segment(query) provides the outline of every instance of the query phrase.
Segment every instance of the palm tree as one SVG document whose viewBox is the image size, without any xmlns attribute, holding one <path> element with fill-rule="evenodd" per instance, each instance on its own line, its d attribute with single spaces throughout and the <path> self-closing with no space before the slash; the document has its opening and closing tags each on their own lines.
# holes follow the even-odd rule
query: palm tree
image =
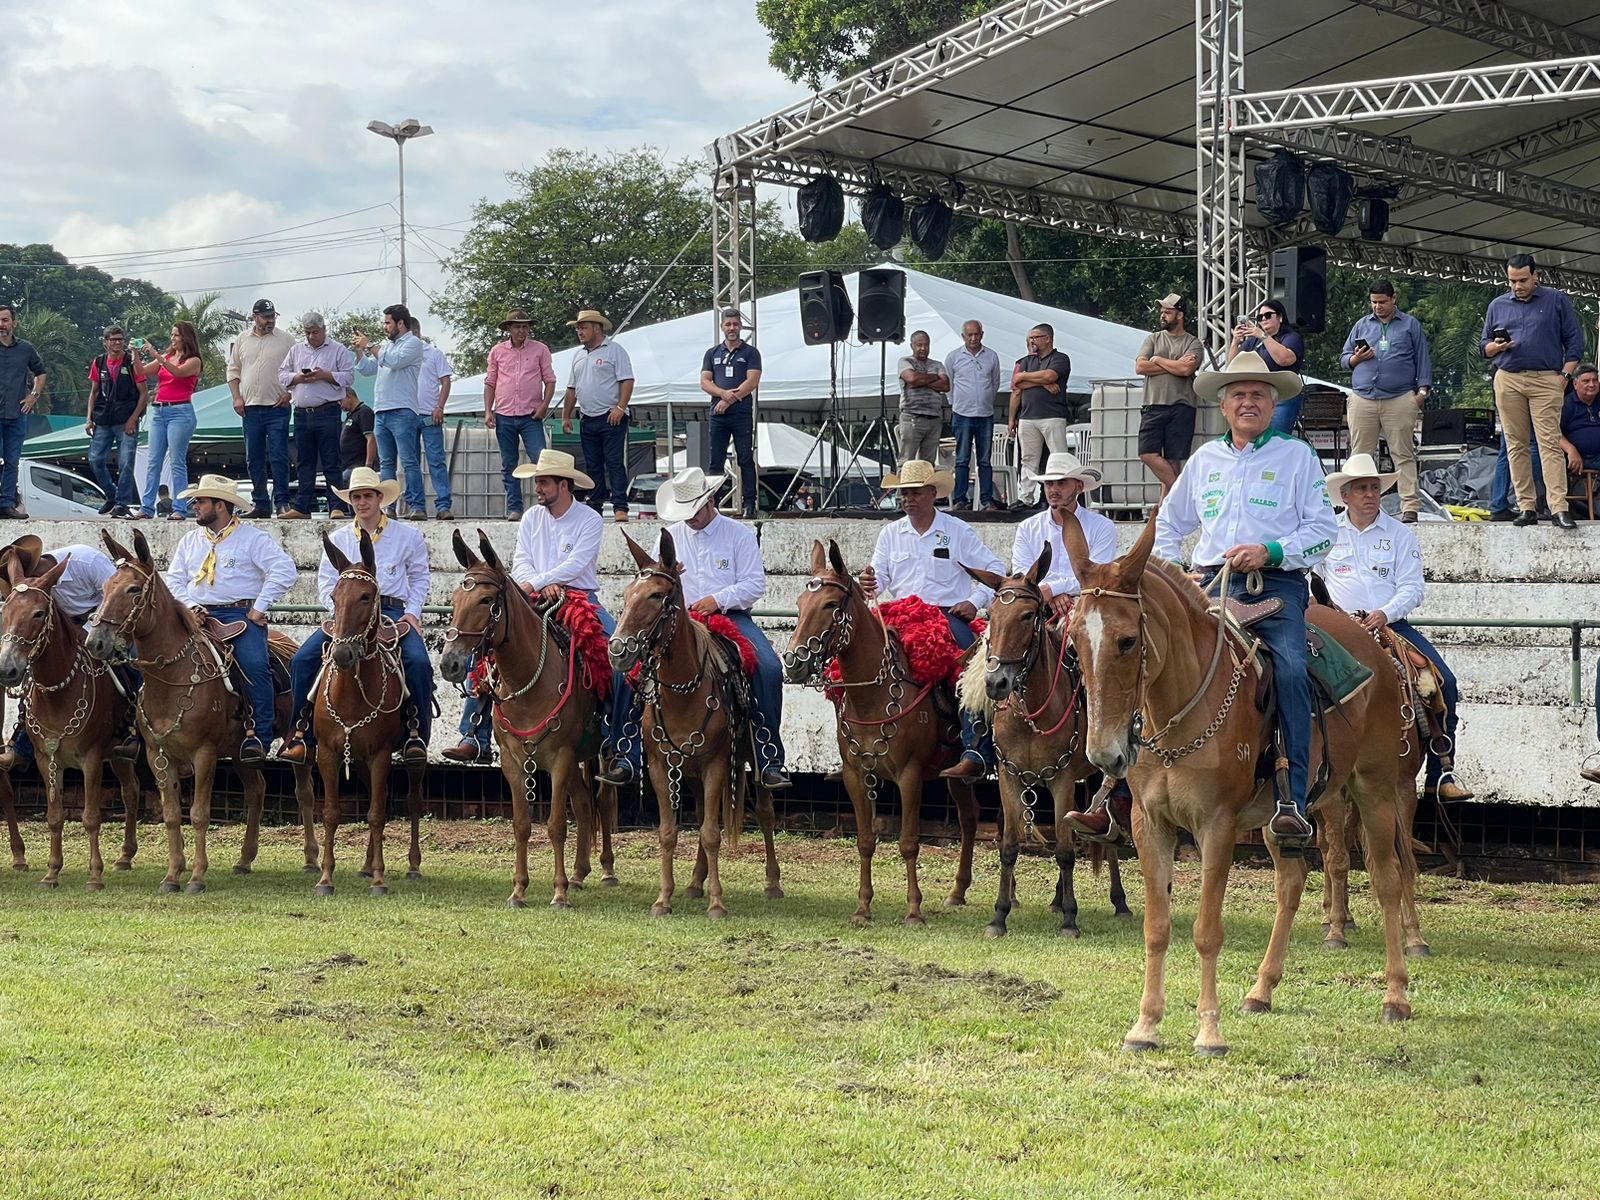
<svg viewBox="0 0 1600 1200">
<path fill-rule="evenodd" d="M 221 292 L 207 292 L 196 296 L 191 300 L 178 300 L 173 313 L 173 321 L 187 321 L 195 327 L 202 353 L 202 386 L 212 386 L 224 382 L 226 345 L 238 334 L 239 326 L 235 319 L 227 316 L 220 306 Z"/>
<path fill-rule="evenodd" d="M 55 310 L 26 304 L 18 315 L 17 334 L 35 347 L 45 367 L 47 378 L 47 395 L 36 412 L 83 413 L 87 411 L 88 388 L 87 379 L 88 365 L 98 349 L 67 317 Z"/>
</svg>

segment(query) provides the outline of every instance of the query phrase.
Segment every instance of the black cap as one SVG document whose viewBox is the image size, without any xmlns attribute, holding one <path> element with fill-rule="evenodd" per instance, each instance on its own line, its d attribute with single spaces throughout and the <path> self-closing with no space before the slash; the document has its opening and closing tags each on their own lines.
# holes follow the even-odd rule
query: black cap
<svg viewBox="0 0 1600 1200">
<path fill-rule="evenodd" d="M 276 315 L 276 308 L 270 300 L 263 298 L 256 301 L 252 307 L 252 314 Z"/>
</svg>

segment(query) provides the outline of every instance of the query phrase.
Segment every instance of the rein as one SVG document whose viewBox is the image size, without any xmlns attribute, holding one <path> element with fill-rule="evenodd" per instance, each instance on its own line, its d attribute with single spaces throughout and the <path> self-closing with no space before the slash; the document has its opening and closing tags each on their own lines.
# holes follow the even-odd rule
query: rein
<svg viewBox="0 0 1600 1200">
<path fill-rule="evenodd" d="M 398 712 L 404 703 L 404 676 L 398 646 L 387 651 L 378 636 L 382 624 L 395 624 L 382 616 L 381 603 L 373 602 L 366 625 L 357 633 L 329 637 L 323 648 L 323 684 L 321 700 L 325 711 L 339 726 L 343 735 L 342 755 L 345 778 L 349 778 L 351 762 L 351 734 L 385 716 Z M 338 710 L 334 696 L 335 676 L 346 675 L 353 679 L 366 715 L 349 724 Z M 382 668 L 380 679 L 381 687 L 376 701 L 368 695 L 362 676 L 362 665 L 377 658 Z M 336 664 L 333 657 L 336 647 L 358 645 L 361 650 L 354 668 L 347 671 Z M 374 573 L 351 566 L 340 572 L 338 580 L 353 580 L 370 583 L 376 591 L 380 586 Z M 384 707 L 390 688 L 391 676 L 398 680 L 396 701 L 392 707 Z"/>
</svg>

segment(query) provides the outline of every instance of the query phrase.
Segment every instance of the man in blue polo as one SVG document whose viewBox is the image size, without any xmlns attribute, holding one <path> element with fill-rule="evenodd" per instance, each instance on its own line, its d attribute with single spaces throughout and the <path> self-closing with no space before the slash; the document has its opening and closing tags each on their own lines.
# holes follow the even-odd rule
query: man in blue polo
<svg viewBox="0 0 1600 1200">
<path fill-rule="evenodd" d="M 1393 284 L 1387 279 L 1376 279 L 1368 286 L 1370 313 L 1355 321 L 1341 351 L 1341 364 L 1351 370 L 1352 392 L 1348 399 L 1346 419 L 1351 438 L 1350 457 L 1365 455 L 1376 457 L 1380 435 L 1387 444 L 1398 478 L 1402 523 L 1415 523 L 1419 509 L 1417 465 L 1413 431 L 1420 410 L 1431 392 L 1431 362 L 1425 334 L 1416 318 L 1398 309 Z"/>
<path fill-rule="evenodd" d="M 753 520 L 757 513 L 757 478 L 754 451 L 754 394 L 761 376 L 761 358 L 758 350 L 742 338 L 743 321 L 738 309 L 727 309 L 720 315 L 724 340 L 705 352 L 699 386 L 712 400 L 709 424 L 709 462 L 714 470 L 720 470 L 724 464 L 728 443 L 731 437 L 740 473 L 742 516 Z"/>
<path fill-rule="evenodd" d="M 382 480 L 395 480 L 397 458 L 413 500 L 421 501 L 423 492 L 419 444 L 420 423 L 416 407 L 424 343 L 409 330 L 411 315 L 406 306 L 397 304 L 384 308 L 384 331 L 389 343 L 374 349 L 364 332 L 357 332 L 352 342 L 356 373 L 377 376 L 374 391 L 374 431 L 379 459 L 379 473 Z"/>
</svg>

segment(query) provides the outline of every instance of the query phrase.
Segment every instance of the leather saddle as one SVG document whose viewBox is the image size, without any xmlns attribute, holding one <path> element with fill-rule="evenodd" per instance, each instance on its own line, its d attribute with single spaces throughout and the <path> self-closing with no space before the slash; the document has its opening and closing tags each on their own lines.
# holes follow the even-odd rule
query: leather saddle
<svg viewBox="0 0 1600 1200">
<path fill-rule="evenodd" d="M 219 644 L 226 644 L 237 638 L 245 629 L 248 623 L 245 619 L 241 619 L 229 622 L 222 622 L 208 615 L 203 618 L 202 626 L 204 631 L 215 641 Z"/>
<path fill-rule="evenodd" d="M 1261 621 L 1280 612 L 1284 606 L 1281 598 L 1271 597 L 1258 601 L 1248 602 L 1230 596 L 1224 599 L 1224 606 L 1230 619 L 1240 628 L 1248 628 Z"/>
</svg>

